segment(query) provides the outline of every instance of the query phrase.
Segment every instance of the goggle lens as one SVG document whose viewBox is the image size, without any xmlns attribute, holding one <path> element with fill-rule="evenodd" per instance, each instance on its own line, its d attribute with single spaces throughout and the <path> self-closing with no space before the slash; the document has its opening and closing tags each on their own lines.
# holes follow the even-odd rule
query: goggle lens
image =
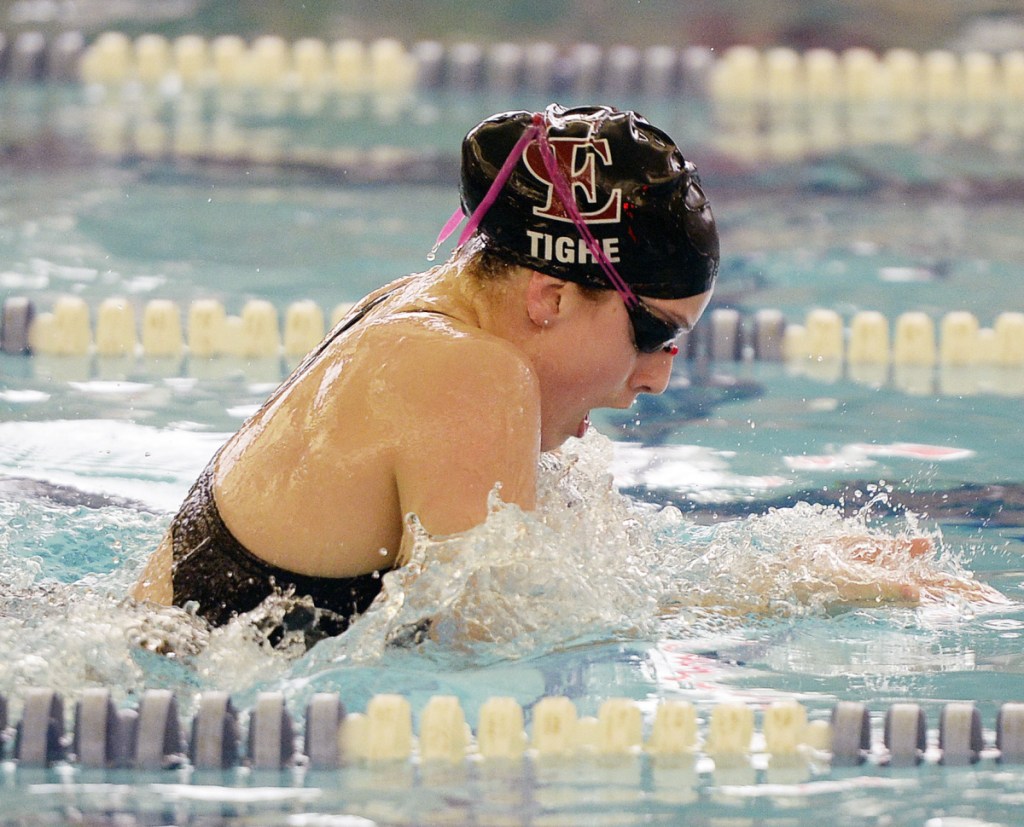
<svg viewBox="0 0 1024 827">
<path fill-rule="evenodd" d="M 635 304 L 626 304 L 627 311 L 633 328 L 634 342 L 637 350 L 643 353 L 654 353 L 662 350 L 670 352 L 674 349 L 678 352 L 675 340 L 684 332 L 682 328 L 678 327 L 654 314 L 642 301 L 638 300 Z"/>
</svg>

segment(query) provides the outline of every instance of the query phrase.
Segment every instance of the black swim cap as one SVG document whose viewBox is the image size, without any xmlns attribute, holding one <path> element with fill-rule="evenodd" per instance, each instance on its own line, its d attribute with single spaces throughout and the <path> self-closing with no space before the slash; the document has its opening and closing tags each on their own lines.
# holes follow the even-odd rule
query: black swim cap
<svg viewBox="0 0 1024 827">
<path fill-rule="evenodd" d="M 485 120 L 468 133 L 462 144 L 461 199 L 464 213 L 471 216 L 487 195 L 501 168 L 526 130 L 541 124 L 587 228 L 629 288 L 637 295 L 666 299 L 685 298 L 705 292 L 714 285 L 719 263 L 719 240 L 711 208 L 701 188 L 695 166 L 685 159 L 670 137 L 634 112 L 599 106 L 565 108 L 552 103 L 541 116 L 523 110 L 499 114 Z M 593 250 L 581 236 L 553 186 L 537 140 L 528 143 L 503 186 L 479 219 L 478 231 L 488 238 L 491 248 L 511 262 L 556 277 L 599 288 L 612 287 Z"/>
</svg>

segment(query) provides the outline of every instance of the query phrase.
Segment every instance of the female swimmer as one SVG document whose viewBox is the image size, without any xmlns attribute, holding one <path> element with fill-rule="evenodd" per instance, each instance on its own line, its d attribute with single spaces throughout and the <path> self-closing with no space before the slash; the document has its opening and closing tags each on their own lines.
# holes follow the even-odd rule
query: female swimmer
<svg viewBox="0 0 1024 827">
<path fill-rule="evenodd" d="M 192 488 L 133 592 L 137 599 L 182 606 L 194 602 L 198 613 L 216 626 L 255 607 L 277 590 L 312 598 L 321 631 L 337 634 L 371 603 L 381 588 L 380 573 L 403 564 L 413 542 L 406 516 L 414 513 L 426 531 L 437 536 L 465 530 L 485 520 L 489 493 L 499 484 L 502 501 L 533 509 L 539 455 L 586 431 L 592 407 L 628 408 L 640 393 L 662 393 L 668 384 L 678 335 L 694 327 L 711 298 L 719 261 L 718 231 L 695 170 L 668 136 L 635 113 L 604 107 L 563 108 L 552 104 L 543 113 L 511 112 L 489 118 L 469 132 L 462 146 L 461 202 L 469 221 L 449 262 L 395 282 L 366 297 L 220 450 Z"/>
<path fill-rule="evenodd" d="M 642 393 L 660 394 L 668 385 L 678 336 L 695 326 L 711 297 L 718 269 L 719 245 L 715 222 L 695 170 L 668 136 L 635 113 L 597 106 L 566 109 L 552 104 L 543 113 L 511 112 L 489 118 L 470 131 L 462 145 L 461 202 L 469 221 L 449 262 L 395 282 L 366 297 L 219 451 L 194 485 L 133 592 L 137 599 L 197 608 L 198 614 L 217 626 L 280 591 L 311 600 L 315 636 L 340 633 L 380 593 L 380 573 L 402 565 L 412 548 L 410 513 L 433 535 L 457 533 L 485 521 L 490 493 L 498 485 L 503 502 L 534 508 L 539 455 L 586 431 L 591 408 L 626 408 Z M 996 599 L 995 592 L 973 581 L 927 580 L 906 584 L 885 561 L 908 544 L 849 537 L 850 566 L 878 561 L 877 579 L 843 585 L 843 571 L 826 572 L 848 600 L 917 600 L 931 589 L 959 591 L 974 599 Z M 914 557 L 931 550 L 926 540 L 909 543 Z"/>
</svg>

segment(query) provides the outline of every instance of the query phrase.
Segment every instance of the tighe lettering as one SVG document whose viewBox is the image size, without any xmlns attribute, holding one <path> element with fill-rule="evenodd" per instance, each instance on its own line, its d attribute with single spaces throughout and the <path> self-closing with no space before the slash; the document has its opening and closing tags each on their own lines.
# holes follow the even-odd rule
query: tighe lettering
<svg viewBox="0 0 1024 827">
<path fill-rule="evenodd" d="M 534 257 L 566 264 L 578 264 L 597 263 L 593 254 L 582 237 L 576 236 L 558 236 L 527 230 L 526 234 L 530 240 L 530 255 Z M 616 263 L 620 262 L 619 249 L 619 238 L 612 237 L 600 240 L 603 251 L 609 262 Z"/>
</svg>

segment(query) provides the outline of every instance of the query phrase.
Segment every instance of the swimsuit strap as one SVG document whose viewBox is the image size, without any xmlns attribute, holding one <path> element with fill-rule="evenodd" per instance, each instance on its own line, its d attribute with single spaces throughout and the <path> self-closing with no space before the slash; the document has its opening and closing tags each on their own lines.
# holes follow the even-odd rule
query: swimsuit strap
<svg viewBox="0 0 1024 827">
<path fill-rule="evenodd" d="M 374 309 L 396 293 L 399 288 L 396 287 L 381 294 L 360 306 L 353 308 L 303 360 L 291 375 L 296 376 L 310 363 L 320 356 L 334 340 L 354 326 L 364 318 Z M 282 387 L 286 387 L 291 384 L 292 378 L 291 376 Z"/>
<path fill-rule="evenodd" d="M 299 364 L 260 407 L 257 414 L 273 403 L 298 380 L 298 379 L 325 351 L 337 338 L 354 326 L 364 318 L 375 308 L 396 293 L 400 287 L 395 287 L 354 308 L 346 315 L 314 349 L 307 354 Z"/>
</svg>

